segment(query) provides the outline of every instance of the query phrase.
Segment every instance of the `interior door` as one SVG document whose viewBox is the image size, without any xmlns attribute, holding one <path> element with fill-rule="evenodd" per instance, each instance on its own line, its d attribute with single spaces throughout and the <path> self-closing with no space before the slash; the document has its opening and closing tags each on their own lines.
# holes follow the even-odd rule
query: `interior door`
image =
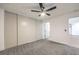
<svg viewBox="0 0 79 59">
<path fill-rule="evenodd" d="M 48 39 L 49 38 L 50 28 L 50 23 L 48 22 L 43 22 L 42 25 L 42 38 L 44 39 Z"/>
</svg>

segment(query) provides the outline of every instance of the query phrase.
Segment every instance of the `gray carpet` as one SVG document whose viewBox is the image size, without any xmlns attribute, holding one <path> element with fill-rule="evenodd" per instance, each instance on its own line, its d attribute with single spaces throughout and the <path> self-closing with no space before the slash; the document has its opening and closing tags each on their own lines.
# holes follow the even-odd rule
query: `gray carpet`
<svg viewBox="0 0 79 59">
<path fill-rule="evenodd" d="M 77 48 L 72 47 L 62 44 L 50 41 L 46 40 L 40 40 L 26 44 L 16 47 L 15 47 L 8 49 L 5 50 L 0 52 L 0 55 L 78 55 L 79 53 L 79 49 Z"/>
</svg>

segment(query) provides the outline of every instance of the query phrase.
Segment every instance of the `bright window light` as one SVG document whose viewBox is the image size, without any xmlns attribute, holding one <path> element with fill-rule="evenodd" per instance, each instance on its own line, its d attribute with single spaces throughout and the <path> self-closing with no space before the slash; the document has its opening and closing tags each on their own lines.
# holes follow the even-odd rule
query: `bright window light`
<svg viewBox="0 0 79 59">
<path fill-rule="evenodd" d="M 79 22 L 74 24 L 72 26 L 72 35 L 79 35 Z"/>
<path fill-rule="evenodd" d="M 46 22 L 42 24 L 42 38 L 44 39 L 48 39 L 50 35 L 50 23 L 48 22 Z"/>
<path fill-rule="evenodd" d="M 74 35 L 79 35 L 79 17 L 74 17 L 76 18 L 70 18 L 69 21 L 69 34 Z"/>
</svg>

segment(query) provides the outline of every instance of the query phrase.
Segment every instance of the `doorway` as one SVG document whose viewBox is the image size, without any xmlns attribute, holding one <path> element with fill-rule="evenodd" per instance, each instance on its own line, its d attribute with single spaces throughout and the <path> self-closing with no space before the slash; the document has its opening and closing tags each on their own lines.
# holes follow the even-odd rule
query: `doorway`
<svg viewBox="0 0 79 59">
<path fill-rule="evenodd" d="M 50 23 L 48 22 L 43 22 L 42 25 L 42 38 L 44 39 L 48 39 L 50 35 Z"/>
</svg>

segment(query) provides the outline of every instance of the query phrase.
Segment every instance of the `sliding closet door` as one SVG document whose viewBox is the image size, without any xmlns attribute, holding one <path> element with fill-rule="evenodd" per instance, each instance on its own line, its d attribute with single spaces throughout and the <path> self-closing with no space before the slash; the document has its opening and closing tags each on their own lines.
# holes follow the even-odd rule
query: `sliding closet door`
<svg viewBox="0 0 79 59">
<path fill-rule="evenodd" d="M 4 27 L 5 25 L 4 29 L 5 28 L 4 32 L 5 36 L 4 39 L 5 37 L 5 48 L 10 48 L 16 46 L 17 46 L 17 18 L 16 14 L 11 13 L 7 12 L 5 12 L 5 22 Z"/>
<path fill-rule="evenodd" d="M 37 26 L 37 21 L 26 17 L 24 16 L 19 15 L 18 18 L 18 45 L 24 44 L 38 40 L 38 34 L 40 36 L 38 33 L 38 26 L 37 28 L 38 24 Z"/>
</svg>

